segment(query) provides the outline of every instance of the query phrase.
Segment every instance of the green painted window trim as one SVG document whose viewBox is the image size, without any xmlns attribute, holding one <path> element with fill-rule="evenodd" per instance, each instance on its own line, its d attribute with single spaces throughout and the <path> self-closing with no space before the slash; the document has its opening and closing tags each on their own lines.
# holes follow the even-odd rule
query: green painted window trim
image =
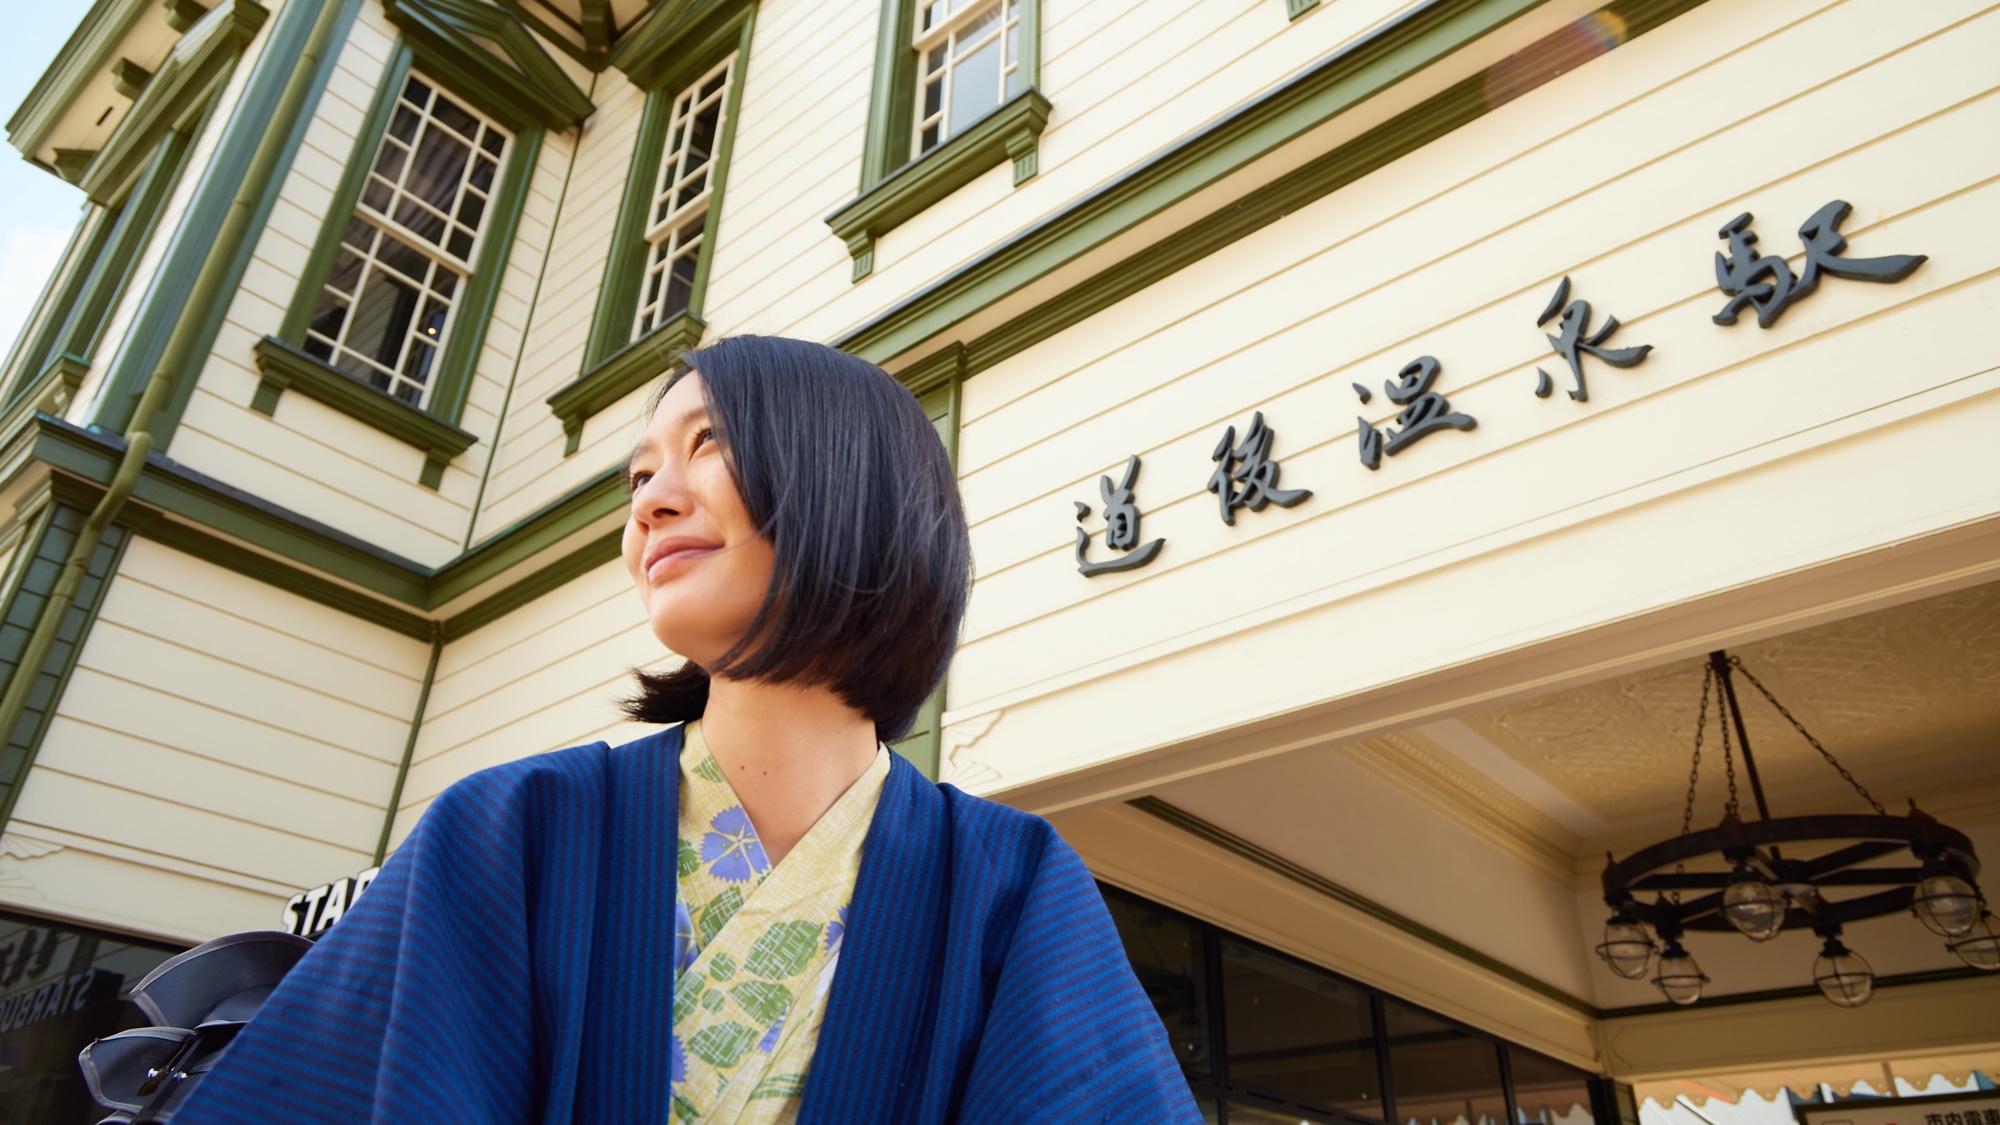
<svg viewBox="0 0 2000 1125">
<path fill-rule="evenodd" d="M 313 394 L 338 409 L 357 408 L 356 418 L 424 449 L 428 455 L 419 483 L 437 489 L 447 463 L 475 441 L 442 440 L 440 434 L 464 435 L 455 425 L 462 415 L 526 200 L 528 182 L 538 161 L 545 131 L 532 122 L 516 133 L 489 207 L 478 254 L 436 365 L 428 407 L 420 411 L 354 380 L 354 386 L 369 395 Z M 311 314 L 334 263 L 408 73 L 431 56 L 417 44 L 403 39 L 393 49 L 319 233 L 277 334 L 258 348 L 259 366 L 264 375 L 251 406 L 265 414 L 275 414 L 279 399 L 292 380 L 305 378 L 282 352 L 291 352 L 330 373 L 333 369 L 302 353 Z M 449 72 L 425 68 L 423 73 L 448 91 L 485 111 L 487 104 L 448 81 Z M 424 414 L 438 425 L 427 429 L 410 424 L 403 414 Z M 375 399 L 395 404 L 399 411 L 385 411 Z"/>
<path fill-rule="evenodd" d="M 93 203 L 107 207 L 124 192 L 157 150 L 162 137 L 171 131 L 186 131 L 202 114 L 228 77 L 245 47 L 268 19 L 268 11 L 254 0 L 223 0 L 189 28 L 137 96 L 136 100 L 78 181 Z"/>
<path fill-rule="evenodd" d="M 350 377 L 282 340 L 266 336 L 252 348 L 261 377 L 251 407 L 272 416 L 284 391 L 296 390 L 423 451 L 426 457 L 419 482 L 432 490 L 440 486 L 443 474 L 450 462 L 478 441 L 476 436 Z"/>
<path fill-rule="evenodd" d="M 510 11 L 479 0 L 385 0 L 385 15 L 416 53 L 422 69 L 516 133 L 525 132 L 532 126 L 558 130 L 580 125 L 596 108 L 588 97 L 574 85 L 524 24 Z M 505 57 L 497 57 L 485 44 L 497 46 Z"/>
<path fill-rule="evenodd" d="M 583 425 L 588 418 L 622 400 L 627 394 L 660 378 L 680 357 L 698 346 L 706 323 L 692 313 L 684 313 L 606 358 L 582 376 L 546 398 L 547 405 L 563 424 L 565 436 L 564 457 L 574 454 L 580 447 Z"/>
<path fill-rule="evenodd" d="M 702 316 L 728 184 L 729 165 L 742 103 L 756 11 L 754 0 L 711 0 L 674 13 L 662 8 L 612 56 L 611 63 L 648 90 L 586 345 L 580 376 L 545 399 L 565 428 L 565 457 L 579 450 L 584 421 L 665 373 L 680 356 L 698 345 L 706 326 Z M 644 236 L 674 99 L 681 90 L 733 51 L 735 55 L 722 130 L 718 138 L 708 206 L 687 310 L 636 341 L 631 335 L 650 249 Z"/>
<path fill-rule="evenodd" d="M 1005 160 L 1013 160 L 1013 184 L 1020 185 L 1038 172 L 1038 140 L 1049 111 L 1049 102 L 1038 93 L 1040 50 L 1040 0 L 1020 0 L 1019 74 L 1022 92 L 988 116 L 986 124 L 1013 106 L 1015 115 L 996 148 L 990 137 L 975 147 L 976 152 L 946 156 L 957 142 L 979 131 L 979 126 L 913 159 L 918 58 L 911 44 L 916 18 L 917 0 L 882 0 L 876 40 L 877 44 L 858 198 L 826 218 L 847 247 L 853 260 L 852 280 L 857 282 L 872 273 L 874 238 Z M 868 202 L 875 188 L 894 177 L 906 182 L 892 191 L 897 199 Z M 1038 107 L 1031 112 L 1018 104 L 1032 94 Z"/>
<path fill-rule="evenodd" d="M 1322 0 L 1286 0 L 1287 19 L 1294 21 L 1315 10 L 1320 6 Z"/>
<path fill-rule="evenodd" d="M 1035 176 L 1038 166 L 1038 139 L 1046 125 L 1052 106 L 1037 90 L 1029 87 L 964 131 L 886 177 L 826 218 L 826 223 L 847 246 L 853 262 L 851 280 L 857 282 L 872 273 L 874 244 L 881 235 L 919 214 L 993 168 L 1012 160 L 1015 186 Z"/>
</svg>

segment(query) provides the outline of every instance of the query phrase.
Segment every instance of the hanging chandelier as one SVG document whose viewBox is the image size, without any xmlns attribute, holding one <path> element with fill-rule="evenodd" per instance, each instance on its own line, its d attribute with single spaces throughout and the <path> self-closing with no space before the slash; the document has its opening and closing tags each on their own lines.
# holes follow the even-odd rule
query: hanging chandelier
<svg viewBox="0 0 2000 1125">
<path fill-rule="evenodd" d="M 1966 964 L 1987 971 L 2000 970 L 2000 928 L 1975 881 L 1979 863 L 1967 835 L 1925 814 L 1911 802 L 1907 816 L 1892 816 L 1737 658 L 1717 650 L 1707 659 L 1680 835 L 1617 860 L 1608 857 L 1601 887 L 1612 912 L 1596 952 L 1613 972 L 1627 979 L 1650 978 L 1670 1002 L 1684 1006 L 1698 1002 L 1709 979 L 1682 943 L 1688 933 L 1734 931 L 1755 942 L 1769 941 L 1786 930 L 1811 930 L 1822 942 L 1811 978 L 1827 1000 L 1841 1007 L 1858 1007 L 1872 996 L 1875 979 L 1868 962 L 1841 941 L 1845 924 L 1908 910 Z M 1873 814 L 1772 817 L 1739 707 L 1733 677 L 1739 672 L 1869 805 Z M 1712 698 L 1729 796 L 1721 823 L 1706 831 L 1693 830 L 1694 805 Z M 1736 754 L 1739 749 L 1757 819 L 1744 821 L 1737 788 Z"/>
</svg>

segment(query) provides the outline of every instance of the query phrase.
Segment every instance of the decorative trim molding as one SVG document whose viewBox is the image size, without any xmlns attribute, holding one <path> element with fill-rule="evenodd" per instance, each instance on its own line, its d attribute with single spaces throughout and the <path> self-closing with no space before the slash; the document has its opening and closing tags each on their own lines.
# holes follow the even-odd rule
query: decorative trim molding
<svg viewBox="0 0 2000 1125">
<path fill-rule="evenodd" d="M 658 5 L 610 54 L 608 65 L 625 73 L 635 85 L 648 89 L 687 84 L 736 46 L 743 21 L 753 17 L 756 6 L 755 0 L 669 0 Z"/>
<path fill-rule="evenodd" d="M 825 222 L 847 246 L 854 261 L 852 280 L 858 282 L 872 271 L 874 241 L 880 236 L 958 190 L 993 167 L 1012 161 L 1016 187 L 1035 173 L 1038 138 L 1045 127 L 1052 106 L 1038 91 L 1030 87 L 982 118 L 979 122 L 921 157 L 902 166 L 826 217 Z"/>
<path fill-rule="evenodd" d="M 1576 884 L 1575 867 L 1582 840 L 1519 799 L 1485 780 L 1421 734 L 1401 731 L 1343 745 L 1339 750 L 1368 770 L 1452 821 L 1567 887 Z"/>
<path fill-rule="evenodd" d="M 31 161 L 68 108 L 106 64 L 153 0 L 97 0 L 7 122 L 9 141 Z"/>
<path fill-rule="evenodd" d="M 596 108 L 587 95 L 577 88 L 512 11 L 476 0 L 386 0 L 385 15 L 404 34 L 428 72 L 457 87 L 517 133 L 533 125 L 558 130 L 580 125 Z"/>
<path fill-rule="evenodd" d="M 425 487 L 437 489 L 447 464 L 478 441 L 476 436 L 344 374 L 300 350 L 271 336 L 254 344 L 253 351 L 261 376 L 251 408 L 268 415 L 274 415 L 282 394 L 292 388 L 423 451 L 427 457 L 419 480 Z"/>
<path fill-rule="evenodd" d="M 597 366 L 547 397 L 546 403 L 563 424 L 565 436 L 564 457 L 575 453 L 579 449 L 583 424 L 590 417 L 622 400 L 626 395 L 666 373 L 683 355 L 698 346 L 706 324 L 692 313 L 686 312 L 611 355 Z"/>
<path fill-rule="evenodd" d="M 178 41 L 156 73 L 148 75 L 122 58 L 114 70 L 122 94 L 131 85 L 134 103 L 77 181 L 94 203 L 109 207 L 121 196 L 152 157 L 163 137 L 208 99 L 232 69 L 239 55 L 267 20 L 269 12 L 254 0 L 222 0 Z"/>
<path fill-rule="evenodd" d="M 184 33 L 211 10 L 195 0 L 164 0 L 165 19 L 169 27 L 176 32 Z"/>
</svg>

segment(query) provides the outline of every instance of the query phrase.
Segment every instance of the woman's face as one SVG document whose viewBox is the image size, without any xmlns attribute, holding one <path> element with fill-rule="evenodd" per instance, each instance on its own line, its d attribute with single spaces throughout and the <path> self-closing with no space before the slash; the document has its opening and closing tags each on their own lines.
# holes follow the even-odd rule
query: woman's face
<svg viewBox="0 0 2000 1125">
<path fill-rule="evenodd" d="M 631 503 L 622 543 L 622 554 L 657 638 L 673 652 L 708 667 L 743 637 L 767 590 L 774 563 L 773 544 L 759 535 L 737 491 L 723 453 L 715 439 L 697 372 L 681 378 L 661 400 L 630 460 Z"/>
</svg>

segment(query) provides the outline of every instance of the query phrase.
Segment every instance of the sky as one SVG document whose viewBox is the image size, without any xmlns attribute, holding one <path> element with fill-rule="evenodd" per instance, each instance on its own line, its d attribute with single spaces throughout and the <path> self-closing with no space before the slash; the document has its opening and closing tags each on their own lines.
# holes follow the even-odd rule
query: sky
<svg viewBox="0 0 2000 1125">
<path fill-rule="evenodd" d="M 79 220 L 84 198 L 80 190 L 26 162 L 11 145 L 0 148 L 0 357 L 8 353 Z M 6 34 L 0 36 L 0 125 L 11 116 L 89 8 L 88 0 L 20 0 L 10 3 Z"/>
</svg>

